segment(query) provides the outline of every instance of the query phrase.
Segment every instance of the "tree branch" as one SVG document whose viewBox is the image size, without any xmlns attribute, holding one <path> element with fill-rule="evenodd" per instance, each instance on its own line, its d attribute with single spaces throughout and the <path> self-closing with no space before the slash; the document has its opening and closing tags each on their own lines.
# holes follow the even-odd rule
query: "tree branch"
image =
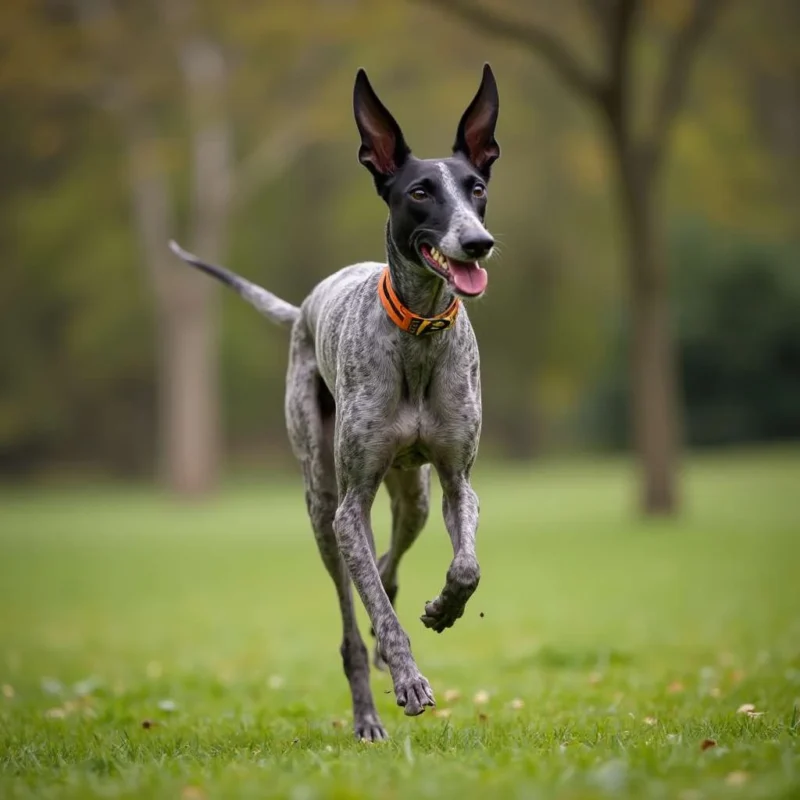
<svg viewBox="0 0 800 800">
<path fill-rule="evenodd" d="M 592 18 L 595 25 L 604 38 L 608 37 L 609 31 L 613 17 L 612 13 L 616 0 L 584 0 L 583 4 L 589 14 Z"/>
<path fill-rule="evenodd" d="M 537 26 L 520 20 L 510 19 L 479 5 L 473 0 L 416 0 L 439 8 L 456 16 L 474 28 L 503 39 L 517 43 L 540 55 L 566 84 L 581 95 L 596 102 L 600 100 L 602 89 L 602 83 L 571 55 L 566 48 L 553 35 Z"/>
<path fill-rule="evenodd" d="M 672 125 L 682 104 L 696 51 L 704 36 L 709 32 L 717 15 L 726 0 L 694 0 L 692 16 L 678 32 L 666 57 L 661 87 L 657 94 L 651 131 L 643 146 L 654 169 L 658 166 Z"/>
<path fill-rule="evenodd" d="M 617 0 L 613 9 L 608 10 L 607 40 L 608 68 L 605 99 L 605 108 L 615 136 L 623 147 L 627 147 L 629 136 L 629 119 L 628 115 L 630 71 L 629 67 L 630 41 L 634 18 L 640 0 Z"/>
</svg>

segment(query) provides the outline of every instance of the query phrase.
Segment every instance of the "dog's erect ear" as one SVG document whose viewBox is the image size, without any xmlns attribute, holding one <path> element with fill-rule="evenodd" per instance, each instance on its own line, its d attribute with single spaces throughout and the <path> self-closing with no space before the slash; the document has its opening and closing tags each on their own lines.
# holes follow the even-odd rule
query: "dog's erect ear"
<svg viewBox="0 0 800 800">
<path fill-rule="evenodd" d="M 488 63 L 484 65 L 481 84 L 475 96 L 462 117 L 458 127 L 453 153 L 463 153 L 477 169 L 488 178 L 493 163 L 500 155 L 500 148 L 494 137 L 499 110 L 499 98 L 496 82 L 492 71 Z"/>
<path fill-rule="evenodd" d="M 355 118 L 362 142 L 359 152 L 359 161 L 367 167 L 373 175 L 379 192 L 387 179 L 401 167 L 410 153 L 398 124 L 376 95 L 363 69 L 358 69 L 354 87 L 353 104 Z"/>
</svg>

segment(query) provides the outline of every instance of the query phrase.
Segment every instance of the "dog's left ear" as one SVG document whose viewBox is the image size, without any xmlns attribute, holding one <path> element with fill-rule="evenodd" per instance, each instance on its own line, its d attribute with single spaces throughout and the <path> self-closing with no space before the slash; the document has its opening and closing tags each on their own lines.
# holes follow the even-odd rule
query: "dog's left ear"
<svg viewBox="0 0 800 800">
<path fill-rule="evenodd" d="M 500 156 L 500 148 L 494 137 L 499 110 L 499 97 L 496 82 L 492 71 L 488 63 L 484 65 L 481 84 L 475 96 L 460 120 L 453 149 L 453 153 L 462 153 L 488 180 L 493 162 Z"/>
<path fill-rule="evenodd" d="M 370 83 L 364 70 L 359 68 L 355 81 L 353 100 L 354 115 L 362 143 L 358 153 L 359 161 L 369 169 L 375 180 L 376 187 L 381 194 L 388 180 L 403 165 L 410 154 L 399 125 L 377 96 Z"/>
</svg>

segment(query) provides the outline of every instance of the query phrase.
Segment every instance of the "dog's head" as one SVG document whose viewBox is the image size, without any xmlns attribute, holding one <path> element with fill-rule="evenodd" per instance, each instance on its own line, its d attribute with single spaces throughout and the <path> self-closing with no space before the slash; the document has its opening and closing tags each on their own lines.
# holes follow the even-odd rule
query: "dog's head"
<svg viewBox="0 0 800 800">
<path fill-rule="evenodd" d="M 362 142 L 358 158 L 373 175 L 377 191 L 389 207 L 391 243 L 404 259 L 423 267 L 450 284 L 453 291 L 462 297 L 479 297 L 485 290 L 488 278 L 486 271 L 481 265 L 492 253 L 494 240 L 484 225 L 491 166 L 501 153 L 494 136 L 499 108 L 498 90 L 491 68 L 486 63 L 479 89 L 460 120 L 451 157 L 439 160 L 420 159 L 413 156 L 396 121 L 376 95 L 363 69 L 357 72 L 354 90 L 354 114 Z"/>
</svg>

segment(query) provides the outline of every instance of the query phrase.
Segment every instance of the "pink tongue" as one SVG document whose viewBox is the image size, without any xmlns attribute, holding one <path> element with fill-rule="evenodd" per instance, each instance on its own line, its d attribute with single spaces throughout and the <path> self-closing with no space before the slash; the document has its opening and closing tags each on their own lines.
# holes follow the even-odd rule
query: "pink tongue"
<svg viewBox="0 0 800 800">
<path fill-rule="evenodd" d="M 453 260 L 448 258 L 448 264 L 453 283 L 458 290 L 464 294 L 473 295 L 481 294 L 486 288 L 488 281 L 488 275 L 486 271 L 475 262 L 462 262 Z"/>
</svg>

